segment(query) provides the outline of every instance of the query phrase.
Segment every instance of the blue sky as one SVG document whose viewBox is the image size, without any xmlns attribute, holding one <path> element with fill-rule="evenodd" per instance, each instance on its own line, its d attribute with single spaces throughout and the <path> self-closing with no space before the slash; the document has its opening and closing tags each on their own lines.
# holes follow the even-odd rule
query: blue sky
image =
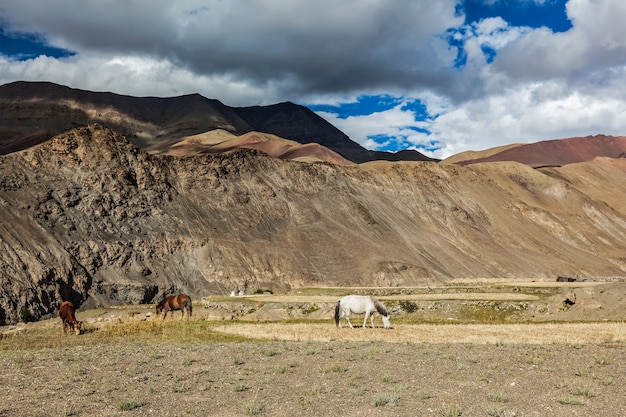
<svg viewBox="0 0 626 417">
<path fill-rule="evenodd" d="M 440 159 L 465 150 L 478 150 L 506 144 L 596 134 L 626 135 L 626 28 L 626 3 L 621 0 L 343 0 L 304 1 L 252 0 L 225 2 L 217 0 L 110 0 L 83 0 L 77 8 L 75 0 L 3 0 L 0 6 L 0 84 L 20 80 L 44 80 L 83 89 L 139 96 L 174 96 L 196 92 L 234 107 L 290 101 L 308 106 L 366 148 L 391 151 L 413 148 Z"/>
</svg>

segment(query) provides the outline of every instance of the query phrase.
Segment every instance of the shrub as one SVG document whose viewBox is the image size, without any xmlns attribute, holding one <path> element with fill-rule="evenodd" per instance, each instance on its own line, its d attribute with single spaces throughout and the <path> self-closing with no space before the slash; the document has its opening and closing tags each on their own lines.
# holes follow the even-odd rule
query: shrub
<svg viewBox="0 0 626 417">
<path fill-rule="evenodd" d="M 460 417 L 462 414 L 460 408 L 456 406 L 453 406 L 443 405 L 439 411 L 439 415 L 442 417 Z"/>
<path fill-rule="evenodd" d="M 249 404 L 245 405 L 244 410 L 246 414 L 251 415 L 255 415 L 260 414 L 263 410 L 263 406 L 255 402 Z"/>
<path fill-rule="evenodd" d="M 556 400 L 560 403 L 566 405 L 584 405 L 584 401 L 582 399 L 574 397 L 568 396 Z"/>
<path fill-rule="evenodd" d="M 336 364 L 331 366 L 326 369 L 327 372 L 344 373 L 348 370 L 343 366 L 338 364 Z"/>
<path fill-rule="evenodd" d="M 404 312 L 409 313 L 413 313 L 417 311 L 419 309 L 416 303 L 412 301 L 405 300 L 401 300 L 400 302 L 399 300 L 399 305 Z"/>
<path fill-rule="evenodd" d="M 501 391 L 492 391 L 488 396 L 489 400 L 493 401 L 494 402 L 502 402 L 500 403 L 508 402 L 509 400 L 508 396 L 505 392 Z"/>
<path fill-rule="evenodd" d="M 121 411 L 129 411 L 143 406 L 145 404 L 140 402 L 132 401 L 121 401 L 118 405 L 118 409 Z"/>
<path fill-rule="evenodd" d="M 29 309 L 27 308 L 21 308 L 19 314 L 20 314 L 20 318 L 24 323 L 33 322 L 36 320 Z"/>
<path fill-rule="evenodd" d="M 393 395 L 389 396 L 390 395 L 385 395 L 383 396 L 377 396 L 374 400 L 373 404 L 377 407 L 382 406 L 384 406 L 391 403 L 392 404 L 397 404 L 400 400 L 398 396 Z"/>
</svg>

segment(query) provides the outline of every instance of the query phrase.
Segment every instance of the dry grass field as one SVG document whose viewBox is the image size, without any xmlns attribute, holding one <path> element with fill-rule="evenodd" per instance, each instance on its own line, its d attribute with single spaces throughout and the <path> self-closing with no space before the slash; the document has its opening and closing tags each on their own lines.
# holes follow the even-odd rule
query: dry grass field
<svg viewBox="0 0 626 417">
<path fill-rule="evenodd" d="M 604 285 L 522 286 L 461 284 L 439 288 L 371 289 L 308 289 L 296 294 L 217 297 L 196 301 L 191 321 L 181 321 L 179 313 L 164 322 L 152 314 L 154 306 L 130 306 L 76 312 L 79 320 L 83 320 L 85 332 L 79 336 L 63 336 L 59 318 L 1 328 L 0 361 L 3 371 L 0 416 L 252 416 L 315 416 L 326 415 L 349 416 L 626 416 L 626 324 L 623 316 L 594 320 L 590 305 L 610 315 L 620 314 L 619 302 L 612 306 L 602 304 L 605 296 L 624 298 L 624 282 Z M 379 316 L 375 321 L 377 328 L 336 328 L 330 314 L 339 294 L 347 292 L 374 292 L 392 311 L 392 329 L 382 329 Z M 578 302 L 564 307 L 561 298 L 575 290 Z M 596 302 L 584 301 L 589 293 Z M 363 324 L 357 316 L 352 323 Z"/>
</svg>

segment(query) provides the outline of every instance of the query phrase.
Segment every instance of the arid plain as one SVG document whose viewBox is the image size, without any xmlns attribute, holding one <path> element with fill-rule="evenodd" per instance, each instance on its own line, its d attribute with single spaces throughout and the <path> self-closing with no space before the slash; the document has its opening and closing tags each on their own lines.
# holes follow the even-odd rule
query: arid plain
<svg viewBox="0 0 626 417">
<path fill-rule="evenodd" d="M 164 415 L 168 416 L 325 415 L 362 416 L 562 416 L 623 415 L 626 410 L 626 323 L 626 282 L 557 283 L 545 281 L 515 282 L 508 280 L 456 281 L 440 286 L 396 288 L 310 288 L 287 294 L 257 294 L 239 297 L 213 296 L 196 301 L 191 321 L 182 320 L 179 312 L 163 321 L 151 305 L 134 305 L 78 311 L 76 316 L 84 322 L 85 333 L 79 336 L 62 335 L 59 318 L 1 328 L 0 360 L 5 371 L 6 386 L 0 416 Z M 392 329 L 384 330 L 379 316 L 375 318 L 376 329 L 360 328 L 362 316 L 351 316 L 356 329 L 337 328 L 331 318 L 335 301 L 345 292 L 376 293 L 392 313 Z"/>
</svg>

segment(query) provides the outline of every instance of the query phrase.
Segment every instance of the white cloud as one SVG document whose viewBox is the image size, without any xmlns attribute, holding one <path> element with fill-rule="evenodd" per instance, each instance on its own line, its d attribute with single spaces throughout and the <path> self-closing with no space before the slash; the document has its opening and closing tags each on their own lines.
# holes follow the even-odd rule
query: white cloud
<svg viewBox="0 0 626 417">
<path fill-rule="evenodd" d="M 626 130 L 626 104 L 623 99 L 615 97 L 601 98 L 578 91 L 572 91 L 564 82 L 543 82 L 526 84 L 500 94 L 470 101 L 438 117 L 428 125 L 432 138 L 446 145 L 432 156 L 442 158 L 467 150 L 476 150 L 514 143 L 523 143 L 601 133 L 605 134 L 622 135 Z"/>
<path fill-rule="evenodd" d="M 312 1 L 245 0 L 234 2 L 211 0 L 116 0 L 112 1 L 84 0 L 78 8 L 74 0 L 38 1 L 2 0 L 0 19 L 6 30 L 40 33 L 50 44 L 77 52 L 75 56 L 59 59 L 41 57 L 23 62 L 0 56 L 0 83 L 18 80 L 45 80 L 80 88 L 141 96 L 171 96 L 197 92 L 233 106 L 274 103 L 281 101 L 334 104 L 352 102 L 362 95 L 386 94 L 424 102 L 432 118 L 415 122 L 415 115 L 401 106 L 374 114 L 340 119 L 328 113 L 324 116 L 354 140 L 371 149 L 381 145 L 370 139 L 373 135 L 397 136 L 418 148 L 438 140 L 442 148 L 434 156 L 442 157 L 469 149 L 482 149 L 503 144 L 600 133 L 626 135 L 626 24 L 626 3 L 621 0 L 569 0 L 566 11 L 573 25 L 568 32 L 555 33 L 546 28 L 513 27 L 501 18 L 488 18 L 466 27 L 456 11 L 456 0 L 378 0 Z M 455 66 L 459 52 L 467 59 L 462 67 Z M 429 129 L 431 136 L 415 131 L 414 127 Z"/>
</svg>

